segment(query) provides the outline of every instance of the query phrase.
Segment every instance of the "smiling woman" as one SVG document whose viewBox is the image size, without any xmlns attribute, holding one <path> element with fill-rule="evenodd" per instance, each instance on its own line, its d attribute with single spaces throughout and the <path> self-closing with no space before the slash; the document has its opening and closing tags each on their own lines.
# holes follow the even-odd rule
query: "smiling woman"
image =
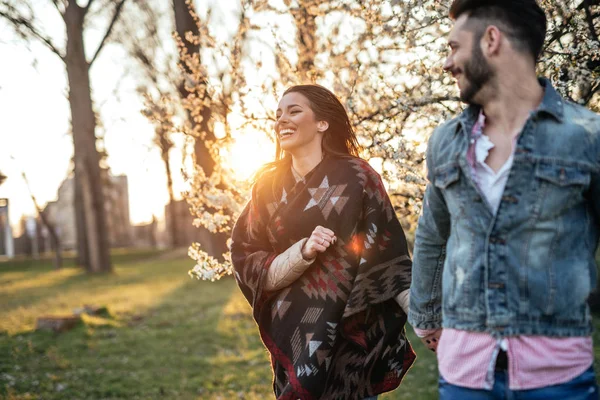
<svg viewBox="0 0 600 400">
<path fill-rule="evenodd" d="M 252 189 L 251 199 L 240 215 L 233 230 L 230 248 L 234 274 L 242 292 L 252 307 L 262 340 L 272 356 L 275 394 L 278 399 L 316 398 L 362 400 L 396 388 L 414 360 L 414 354 L 405 337 L 404 329 L 411 272 L 411 264 L 404 234 L 379 176 L 366 161 L 359 158 L 356 136 L 343 105 L 332 92 L 316 84 L 290 87 L 283 95 L 276 110 L 276 160 L 262 169 Z M 244 156 L 252 152 L 248 149 L 243 149 Z"/>
</svg>

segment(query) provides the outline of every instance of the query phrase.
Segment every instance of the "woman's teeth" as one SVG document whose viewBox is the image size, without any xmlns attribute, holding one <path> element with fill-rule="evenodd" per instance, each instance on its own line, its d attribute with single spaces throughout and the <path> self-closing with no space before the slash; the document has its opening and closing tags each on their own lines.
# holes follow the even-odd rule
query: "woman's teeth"
<svg viewBox="0 0 600 400">
<path fill-rule="evenodd" d="M 279 134 L 282 137 L 286 137 L 295 133 L 295 130 L 291 129 L 284 129 L 280 131 Z"/>
</svg>

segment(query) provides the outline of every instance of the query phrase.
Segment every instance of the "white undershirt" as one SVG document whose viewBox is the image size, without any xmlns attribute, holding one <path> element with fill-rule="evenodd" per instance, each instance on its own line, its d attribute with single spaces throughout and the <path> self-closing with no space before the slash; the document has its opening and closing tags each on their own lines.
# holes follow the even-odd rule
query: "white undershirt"
<svg viewBox="0 0 600 400">
<path fill-rule="evenodd" d="M 491 207 L 494 214 L 497 212 L 511 169 L 513 162 L 515 147 L 513 142 L 511 155 L 501 168 L 496 172 L 485 162 L 491 149 L 495 147 L 487 135 L 483 134 L 477 138 L 475 145 L 475 153 L 474 178 L 480 190 L 485 197 Z"/>
</svg>

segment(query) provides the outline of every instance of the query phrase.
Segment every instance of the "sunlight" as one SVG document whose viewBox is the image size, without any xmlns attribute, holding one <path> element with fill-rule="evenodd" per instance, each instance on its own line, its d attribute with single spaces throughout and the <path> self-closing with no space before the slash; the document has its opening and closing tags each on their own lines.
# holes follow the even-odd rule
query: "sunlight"
<svg viewBox="0 0 600 400">
<path fill-rule="evenodd" d="M 236 137 L 230 149 L 221 149 L 222 155 L 234 172 L 237 178 L 243 181 L 251 179 L 253 174 L 264 164 L 273 160 L 275 151 L 273 143 L 262 133 L 258 131 L 249 131 Z"/>
</svg>

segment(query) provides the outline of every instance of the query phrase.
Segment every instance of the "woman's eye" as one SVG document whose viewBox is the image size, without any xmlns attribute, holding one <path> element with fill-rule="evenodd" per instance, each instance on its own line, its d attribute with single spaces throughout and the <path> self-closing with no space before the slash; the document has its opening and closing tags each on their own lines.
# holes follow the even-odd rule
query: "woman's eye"
<svg viewBox="0 0 600 400">
<path fill-rule="evenodd" d="M 292 116 L 293 115 L 296 114 L 300 112 L 299 110 L 295 110 L 291 111 Z"/>
</svg>

